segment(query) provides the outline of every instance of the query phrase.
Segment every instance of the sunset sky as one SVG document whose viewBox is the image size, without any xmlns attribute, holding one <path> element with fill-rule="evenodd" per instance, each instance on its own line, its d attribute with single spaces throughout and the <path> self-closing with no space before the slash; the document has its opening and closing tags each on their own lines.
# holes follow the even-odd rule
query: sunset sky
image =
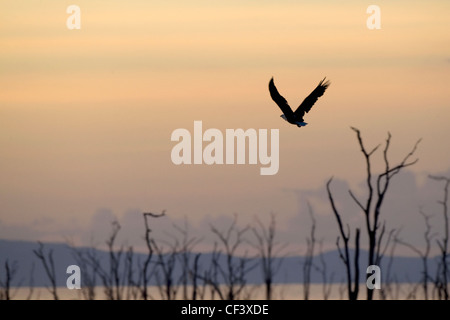
<svg viewBox="0 0 450 320">
<path fill-rule="evenodd" d="M 85 245 L 91 233 L 101 242 L 109 227 L 103 221 L 115 215 L 126 227 L 124 237 L 137 243 L 143 234 L 141 211 L 165 211 L 173 222 L 187 217 L 194 230 L 207 234 L 209 220 L 219 224 L 237 214 L 242 222 L 252 222 L 257 215 L 266 220 L 270 212 L 275 212 L 285 241 L 303 243 L 310 223 L 305 201 L 310 200 L 319 218 L 318 231 L 333 248 L 337 234 L 336 223 L 329 204 L 323 197 L 327 180 L 334 175 L 336 195 L 349 204 L 349 221 L 361 214 L 346 193 L 349 186 L 364 196 L 361 182 L 365 177 L 364 161 L 350 126 L 359 127 L 368 148 L 384 142 L 388 131 L 392 133 L 391 160 L 395 164 L 408 153 L 418 139 L 423 138 L 416 153 L 419 162 L 398 176 L 398 183 L 393 187 L 386 217 L 393 227 L 403 227 L 402 237 L 420 246 L 424 223 L 418 214 L 419 205 L 435 214 L 434 225 L 439 233 L 441 214 L 435 202 L 442 199 L 442 185 L 426 178 L 428 174 L 450 174 L 450 124 L 450 1 L 440 1 L 237 1 L 98 1 L 32 1 L 6 0 L 0 4 L 0 238 L 57 241 L 70 237 Z M 169 140 L 174 129 L 185 128 L 192 133 L 195 120 L 203 121 L 203 129 L 280 129 L 280 166 L 277 175 L 260 176 L 260 165 L 173 165 L 170 155 L 175 143 Z M 281 112 L 270 97 L 267 86 L 272 75 L 281 94 L 296 108 L 325 75 L 332 84 L 306 117 L 307 127 L 298 129 L 279 118 Z M 73 3 L 81 8 L 81 30 L 68 30 L 66 8 Z M 381 30 L 368 30 L 366 8 L 373 3 L 381 8 Z M 382 169 L 382 152 L 375 154 L 377 168 Z"/>
</svg>

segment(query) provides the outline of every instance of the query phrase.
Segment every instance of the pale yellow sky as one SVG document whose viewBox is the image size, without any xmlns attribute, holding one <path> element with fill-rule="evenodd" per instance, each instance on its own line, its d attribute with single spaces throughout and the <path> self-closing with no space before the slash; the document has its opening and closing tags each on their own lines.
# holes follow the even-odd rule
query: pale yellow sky
<svg viewBox="0 0 450 320">
<path fill-rule="evenodd" d="M 364 176 L 363 162 L 350 126 L 360 127 L 369 146 L 383 142 L 389 130 L 393 135 L 392 159 L 402 157 L 419 138 L 424 138 L 417 154 L 421 160 L 413 169 L 420 178 L 428 173 L 448 171 L 450 150 L 445 143 L 449 136 L 450 26 L 448 1 L 378 1 L 381 11 L 381 30 L 368 30 L 366 24 L 368 2 L 354 1 L 264 1 L 169 1 L 76 1 L 81 9 L 81 30 L 67 30 L 66 23 L 68 2 L 42 1 L 3 1 L 0 5 L 0 166 L 0 222 L 3 226 L 27 224 L 47 217 L 55 221 L 55 228 L 72 220 L 85 227 L 99 208 L 110 208 L 119 216 L 131 208 L 159 211 L 165 208 L 174 217 L 187 216 L 197 222 L 208 216 L 230 215 L 236 212 L 248 217 L 261 213 L 278 212 L 286 224 L 300 209 L 296 199 L 286 189 L 318 189 L 332 175 L 356 185 Z M 178 128 L 193 130 L 193 120 L 202 120 L 204 128 L 280 129 L 280 170 L 275 176 L 259 176 L 259 165 L 227 166 L 176 166 L 170 161 L 172 131 Z M 326 75 L 333 83 L 305 119 L 310 125 L 300 130 L 279 119 L 280 111 L 270 98 L 266 85 L 273 75 L 281 94 L 295 107 Z"/>
</svg>

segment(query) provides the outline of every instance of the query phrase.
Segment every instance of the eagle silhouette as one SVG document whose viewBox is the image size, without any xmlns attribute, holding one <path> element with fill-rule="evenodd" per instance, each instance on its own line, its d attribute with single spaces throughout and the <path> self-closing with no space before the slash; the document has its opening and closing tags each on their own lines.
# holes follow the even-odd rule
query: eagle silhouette
<svg viewBox="0 0 450 320">
<path fill-rule="evenodd" d="M 317 87 L 313 90 L 309 96 L 305 98 L 298 108 L 297 108 L 294 113 L 284 97 L 280 95 L 275 85 L 272 77 L 269 83 L 269 91 L 272 99 L 279 107 L 282 110 L 283 114 L 281 117 L 288 122 L 296 125 L 300 127 L 308 125 L 304 121 L 303 117 L 305 113 L 308 113 L 319 97 L 321 97 L 330 84 L 329 80 L 325 81 L 326 77 L 321 81 L 319 83 Z"/>
</svg>

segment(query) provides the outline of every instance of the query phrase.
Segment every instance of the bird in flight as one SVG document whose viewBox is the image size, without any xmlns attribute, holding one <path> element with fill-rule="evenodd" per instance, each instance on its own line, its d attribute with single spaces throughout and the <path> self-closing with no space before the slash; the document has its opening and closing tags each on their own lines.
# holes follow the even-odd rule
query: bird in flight
<svg viewBox="0 0 450 320">
<path fill-rule="evenodd" d="M 300 127 L 308 125 L 304 121 L 303 117 L 305 113 L 308 113 L 319 97 L 321 97 L 330 84 L 330 82 L 325 80 L 326 78 L 319 82 L 318 86 L 313 90 L 309 96 L 305 98 L 298 108 L 294 112 L 289 105 L 284 97 L 280 95 L 275 85 L 272 77 L 269 83 L 269 91 L 271 96 L 273 100 L 279 107 L 282 110 L 283 114 L 281 117 L 288 122 L 296 125 Z"/>
</svg>

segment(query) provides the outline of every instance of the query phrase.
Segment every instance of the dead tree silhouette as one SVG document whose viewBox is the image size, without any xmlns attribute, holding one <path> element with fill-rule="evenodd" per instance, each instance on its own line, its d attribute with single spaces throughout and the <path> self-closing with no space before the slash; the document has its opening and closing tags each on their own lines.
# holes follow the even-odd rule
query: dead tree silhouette
<svg viewBox="0 0 450 320">
<path fill-rule="evenodd" d="M 436 234 L 431 234 L 431 226 L 430 221 L 431 215 L 425 214 L 421 208 L 419 211 L 424 220 L 426 228 L 424 233 L 425 245 L 425 249 L 422 251 L 415 246 L 409 243 L 398 238 L 398 236 L 395 237 L 395 241 L 407 247 L 413 251 L 421 258 L 423 267 L 422 274 L 422 287 L 424 295 L 424 299 L 427 300 L 429 299 L 428 290 L 428 284 L 430 277 L 428 266 L 428 260 L 430 252 L 431 246 L 431 241 Z"/>
<path fill-rule="evenodd" d="M 332 181 L 332 178 L 330 178 L 327 183 L 327 191 L 332 209 L 337 221 L 341 237 L 344 243 L 344 253 L 340 246 L 340 237 L 337 238 L 336 243 L 339 253 L 339 255 L 345 266 L 346 270 L 347 287 L 348 297 L 349 300 L 357 300 L 358 295 L 359 291 L 359 245 L 360 229 L 356 227 L 355 245 L 353 261 L 353 281 L 352 279 L 352 275 L 351 258 L 349 250 L 350 230 L 349 225 L 347 225 L 347 232 L 345 232 L 339 212 L 336 206 L 330 189 L 330 185 Z"/>
<path fill-rule="evenodd" d="M 136 300 L 139 296 L 140 291 L 139 288 L 139 283 L 140 279 L 135 280 L 134 274 L 135 275 L 134 251 L 133 246 L 129 246 L 125 254 L 124 263 L 124 271 L 123 276 L 125 279 L 124 284 L 125 282 L 125 299 L 128 300 L 132 299 Z M 139 272 L 138 275 L 139 277 Z"/>
<path fill-rule="evenodd" d="M 203 290 L 199 285 L 198 280 L 201 279 L 200 273 L 199 270 L 199 259 L 201 255 L 202 254 L 199 253 L 195 254 L 194 259 L 193 266 L 189 273 L 190 273 L 192 280 L 192 300 L 203 299 L 204 295 L 204 287 L 206 286 L 203 286 Z"/>
<path fill-rule="evenodd" d="M 212 257 L 212 274 L 209 274 L 207 281 L 222 300 L 235 300 L 239 298 L 246 285 L 246 274 L 256 267 L 256 264 L 248 265 L 248 258 L 245 254 L 239 258 L 237 254 L 241 246 L 245 242 L 244 235 L 249 229 L 249 226 L 242 228 L 237 227 L 237 216 L 235 215 L 232 223 L 225 231 L 221 231 L 213 225 L 211 225 L 211 230 L 217 237 L 224 250 L 225 262 L 223 265 L 220 260 L 222 252 L 217 250 L 217 245 L 215 245 Z M 220 286 L 221 281 L 224 285 Z"/>
<path fill-rule="evenodd" d="M 158 267 L 155 273 L 156 277 L 157 285 L 161 295 L 164 299 L 171 300 L 176 299 L 176 296 L 179 289 L 178 283 L 175 277 L 175 269 L 178 261 L 177 257 L 180 251 L 179 244 L 177 239 L 167 245 L 168 251 L 164 246 L 159 244 L 152 238 L 152 245 L 155 251 L 156 255 L 156 266 Z"/>
<path fill-rule="evenodd" d="M 81 289 L 82 294 L 86 300 L 95 300 L 96 295 L 95 292 L 96 282 L 97 276 L 97 272 L 94 266 L 90 263 L 89 258 L 88 252 L 90 251 L 93 256 L 95 254 L 93 248 L 83 249 L 76 247 L 72 242 L 68 241 L 69 248 L 70 248 L 77 265 L 80 267 L 81 273 L 83 276 L 83 285 Z"/>
<path fill-rule="evenodd" d="M 53 251 L 54 250 L 50 249 L 46 257 L 44 250 L 44 245 L 42 242 L 38 242 L 39 246 L 37 250 L 33 250 L 34 253 L 38 258 L 41 262 L 49 279 L 51 284 L 51 288 L 48 288 L 52 295 L 54 300 L 58 300 L 57 288 L 56 283 L 56 274 L 55 265 L 53 257 Z"/>
<path fill-rule="evenodd" d="M 276 223 L 275 214 L 271 213 L 270 216 L 270 220 L 268 226 L 265 226 L 257 216 L 255 220 L 257 225 L 252 230 L 257 242 L 251 245 L 258 251 L 260 263 L 262 270 L 262 274 L 264 279 L 266 300 L 271 300 L 273 297 L 273 286 L 274 277 L 279 270 L 283 261 L 282 257 L 284 249 L 287 245 L 276 242 Z M 279 258 L 275 261 L 275 256 Z"/>
<path fill-rule="evenodd" d="M 330 274 L 328 274 L 327 265 L 323 252 L 323 240 L 322 238 L 319 242 L 319 257 L 320 265 L 316 265 L 315 268 L 321 275 L 322 281 L 322 291 L 324 300 L 328 300 L 330 296 L 331 292 L 332 284 L 334 277 L 334 271 Z"/>
<path fill-rule="evenodd" d="M 312 222 L 311 227 L 310 235 L 306 238 L 307 246 L 307 250 L 303 264 L 303 286 L 304 300 L 308 300 L 310 292 L 311 272 L 313 266 L 314 252 L 316 240 L 315 236 L 316 226 L 316 220 L 314 216 L 313 210 L 309 202 L 307 204 L 310 217 Z"/>
<path fill-rule="evenodd" d="M 143 213 L 144 220 L 145 224 L 145 240 L 148 252 L 145 260 L 142 267 L 141 272 L 142 285 L 141 292 L 142 297 L 145 301 L 149 299 L 148 285 L 150 278 L 148 271 L 148 269 L 154 253 L 154 250 L 152 244 L 151 231 L 149 222 L 148 218 L 157 218 L 161 217 L 165 215 L 164 209 L 161 214 L 147 213 Z"/>
<path fill-rule="evenodd" d="M 3 281 L 0 277 L 0 300 L 11 300 L 12 296 L 11 290 L 11 286 L 15 276 L 18 270 L 18 266 L 17 261 L 14 261 L 11 265 L 8 260 L 9 259 L 6 259 L 4 264 L 5 272 L 5 278 Z"/>
<path fill-rule="evenodd" d="M 448 267 L 447 263 L 448 253 L 449 231 L 448 203 L 450 182 L 450 178 L 442 176 L 436 176 L 430 175 L 429 178 L 438 181 L 442 181 L 445 183 L 444 188 L 444 193 L 443 200 L 437 202 L 442 205 L 443 209 L 444 227 L 444 234 L 441 240 L 438 240 L 437 242 L 441 252 L 440 268 L 442 270 L 439 276 L 436 280 L 436 282 L 438 285 L 438 293 L 439 297 L 445 300 L 449 300 L 448 285 Z"/>
<path fill-rule="evenodd" d="M 128 270 L 131 266 L 127 263 L 126 259 L 127 259 L 123 245 L 119 249 L 115 249 L 115 244 L 117 236 L 121 228 L 120 223 L 116 220 L 112 222 L 112 232 L 106 242 L 108 248 L 109 264 L 107 269 L 100 263 L 100 259 L 97 255 L 95 250 L 89 251 L 86 252 L 87 262 L 97 274 L 101 280 L 104 288 L 104 292 L 108 300 L 121 300 L 124 298 L 123 294 L 127 285 L 127 278 Z M 123 270 L 121 270 L 121 265 L 124 264 Z"/>
<path fill-rule="evenodd" d="M 308 210 L 311 220 L 311 224 L 310 235 L 306 238 L 307 246 L 305 257 L 303 264 L 303 286 L 304 300 L 309 300 L 310 293 L 311 275 L 311 270 L 313 269 L 320 273 L 322 280 L 322 292 L 324 300 L 328 300 L 331 292 L 331 283 L 334 277 L 334 273 L 328 274 L 326 261 L 324 257 L 323 250 L 323 239 L 318 240 L 319 248 L 319 252 L 316 258 L 320 258 L 319 259 L 320 264 L 314 263 L 315 252 L 316 242 L 317 242 L 316 235 L 316 219 L 314 214 L 314 210 L 309 202 L 307 202 Z"/>
<path fill-rule="evenodd" d="M 361 137 L 361 132 L 356 128 L 350 127 L 356 134 L 360 149 L 364 157 L 366 165 L 366 174 L 367 196 L 364 202 L 358 199 L 352 190 L 348 190 L 351 197 L 363 213 L 365 221 L 368 238 L 368 265 L 379 265 L 390 240 L 393 231 L 390 232 L 384 248 L 382 248 L 382 241 L 386 231 L 384 222 L 380 230 L 380 220 L 381 209 L 387 194 L 392 178 L 398 174 L 403 169 L 417 163 L 418 159 L 411 161 L 409 160 L 414 154 L 421 139 L 417 141 L 409 153 L 396 165 L 392 167 L 388 157 L 388 153 L 391 143 L 391 135 L 389 132 L 384 146 L 383 153 L 384 170 L 373 178 L 372 156 L 381 145 L 378 145 L 368 152 Z M 329 186 L 332 180 L 331 178 L 327 184 L 327 189 L 334 213 L 338 219 L 339 228 L 345 244 L 348 242 L 349 231 L 344 235 L 342 224 L 333 200 Z M 373 295 L 373 289 L 367 288 L 367 299 L 372 301 Z M 356 234 L 359 239 L 359 230 L 357 229 Z M 355 260 L 355 268 L 357 263 Z"/>
<path fill-rule="evenodd" d="M 182 271 L 181 275 L 182 295 L 183 300 L 190 300 L 188 299 L 196 300 L 198 292 L 197 293 L 198 288 L 197 284 L 198 278 L 198 261 L 201 255 L 200 253 L 194 254 L 194 249 L 197 244 L 201 242 L 202 238 L 197 237 L 193 236 L 191 237 L 189 233 L 189 227 L 187 219 L 185 217 L 184 221 L 183 226 L 181 226 L 174 224 L 174 228 L 179 232 L 181 236 L 180 247 L 178 257 L 180 261 Z M 192 294 L 190 298 L 188 292 L 189 277 L 192 281 Z M 191 269 L 191 259 L 193 255 L 194 257 L 193 265 Z"/>
<path fill-rule="evenodd" d="M 387 300 L 389 296 L 393 300 L 397 300 L 399 295 L 399 285 L 396 274 L 392 275 L 392 268 L 394 260 L 394 255 L 396 247 L 398 243 L 397 239 L 401 229 L 397 229 L 393 234 L 394 241 L 392 241 L 390 248 L 386 270 L 383 274 L 383 283 L 382 287 L 380 291 L 380 300 Z"/>
<path fill-rule="evenodd" d="M 109 274 L 110 278 L 112 293 L 111 297 L 115 300 L 121 300 L 123 292 L 124 286 L 122 278 L 121 280 L 120 267 L 122 254 L 124 253 L 124 249 L 122 245 L 118 250 L 114 249 L 115 242 L 121 227 L 118 221 L 112 221 L 112 232 L 110 238 L 106 242 L 107 246 L 108 246 L 110 270 Z"/>
</svg>

